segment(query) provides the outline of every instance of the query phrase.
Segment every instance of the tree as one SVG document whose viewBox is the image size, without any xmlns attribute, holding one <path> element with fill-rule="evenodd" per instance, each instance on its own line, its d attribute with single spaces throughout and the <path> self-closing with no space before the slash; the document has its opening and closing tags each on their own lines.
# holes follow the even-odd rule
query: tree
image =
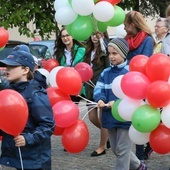
<svg viewBox="0 0 170 170">
<path fill-rule="evenodd" d="M 19 27 L 19 31 L 20 33 L 29 37 L 34 37 L 36 30 L 33 32 L 27 27 L 27 24 L 31 21 L 35 24 L 38 29 L 38 32 L 42 39 L 47 38 L 49 38 L 52 32 L 57 32 L 58 28 L 55 21 L 54 14 L 55 13 L 53 5 L 54 1 L 50 0 L 27 0 L 23 1 L 17 0 L 13 1 L 9 0 L 0 0 L 0 24 L 1 28 L 2 26 L 6 29 L 15 27 Z"/>
<path fill-rule="evenodd" d="M 23 1 L 19 0 L 0 0 L 0 27 L 3 27 L 2 26 L 6 29 L 15 27 L 19 27 L 18 31 L 19 31 L 21 35 L 25 35 L 29 37 L 33 37 L 37 30 L 42 39 L 49 38 L 52 32 L 56 32 L 56 36 L 57 35 L 58 27 L 54 17 L 55 12 L 54 7 L 54 0 L 27 0 Z M 170 1 L 166 0 L 133 0 L 123 0 L 117 5 L 125 9 L 125 8 L 130 9 L 131 6 L 134 10 L 140 11 L 144 16 L 150 16 L 161 15 L 159 16 L 163 17 L 165 13 L 165 10 Z M 31 32 L 31 31 L 27 26 L 27 24 L 31 21 L 35 24 L 38 29 Z"/>
</svg>

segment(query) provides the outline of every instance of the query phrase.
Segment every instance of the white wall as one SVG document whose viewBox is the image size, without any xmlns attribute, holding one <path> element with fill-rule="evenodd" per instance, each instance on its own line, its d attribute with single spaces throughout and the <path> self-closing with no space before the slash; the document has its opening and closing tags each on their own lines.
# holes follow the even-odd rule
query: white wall
<svg viewBox="0 0 170 170">
<path fill-rule="evenodd" d="M 14 29 L 9 29 L 7 30 L 9 34 L 9 39 L 12 40 L 17 40 L 26 42 L 33 41 L 35 40 L 33 38 L 29 38 L 23 35 L 20 35 L 18 31 L 18 28 L 12 28 Z M 108 27 L 108 31 L 109 35 L 114 35 L 118 33 L 118 34 L 122 33 L 120 34 L 124 35 L 124 33 L 123 24 L 122 26 L 118 26 L 117 30 L 116 27 Z M 154 33 L 154 31 L 155 19 L 150 18 L 146 18 L 146 20 L 153 33 Z M 31 22 L 29 25 L 28 23 L 28 26 L 32 32 L 34 30 L 34 26 Z M 55 39 L 55 33 L 51 35 L 51 39 Z M 35 36 L 41 39 L 42 38 L 38 35 Z"/>
</svg>

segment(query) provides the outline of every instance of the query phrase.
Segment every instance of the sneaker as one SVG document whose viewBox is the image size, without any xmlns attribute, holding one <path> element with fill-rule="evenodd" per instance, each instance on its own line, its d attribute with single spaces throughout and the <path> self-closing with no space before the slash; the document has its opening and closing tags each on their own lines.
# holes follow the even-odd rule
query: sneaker
<svg viewBox="0 0 170 170">
<path fill-rule="evenodd" d="M 144 160 L 141 160 L 141 163 L 138 169 L 136 170 L 147 170 L 147 165 L 146 165 Z"/>
</svg>

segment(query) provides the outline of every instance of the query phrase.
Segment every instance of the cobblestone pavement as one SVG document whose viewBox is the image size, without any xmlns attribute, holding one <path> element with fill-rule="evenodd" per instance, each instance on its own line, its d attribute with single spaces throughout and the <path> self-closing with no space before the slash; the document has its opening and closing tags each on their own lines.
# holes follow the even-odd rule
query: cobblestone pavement
<svg viewBox="0 0 170 170">
<path fill-rule="evenodd" d="M 115 157 L 112 152 L 111 149 L 107 149 L 106 154 L 98 157 L 90 157 L 91 152 L 95 150 L 98 146 L 99 142 L 99 130 L 90 123 L 87 115 L 84 120 L 86 123 L 88 127 L 90 133 L 90 137 L 88 145 L 85 149 L 85 150 L 80 153 L 76 154 L 72 154 L 64 151 L 61 142 L 61 136 L 52 136 L 52 170 L 114 170 L 114 165 Z M 148 160 L 146 162 L 148 166 L 148 170 L 168 170 L 170 167 L 170 154 L 164 155 L 159 155 L 156 153 L 152 153 L 151 158 Z M 87 111 L 85 111 L 80 114 L 80 119 L 84 116 Z M 1 170 L 15 170 L 12 168 L 4 168 Z M 81 104 L 80 107 L 82 106 Z"/>
</svg>

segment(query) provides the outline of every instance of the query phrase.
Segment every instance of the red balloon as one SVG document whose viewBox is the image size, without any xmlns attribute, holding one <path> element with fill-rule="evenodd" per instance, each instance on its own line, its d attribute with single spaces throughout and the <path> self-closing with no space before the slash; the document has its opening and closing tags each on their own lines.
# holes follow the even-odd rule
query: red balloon
<svg viewBox="0 0 170 170">
<path fill-rule="evenodd" d="M 1 27 L 0 30 L 0 48 L 4 47 L 7 43 L 9 38 L 9 34 L 8 33 L 5 29 Z"/>
<path fill-rule="evenodd" d="M 99 0 L 99 2 L 104 1 L 111 3 L 113 5 L 115 5 L 121 2 L 121 0 Z"/>
<path fill-rule="evenodd" d="M 61 136 L 65 130 L 67 128 L 63 128 L 56 126 L 55 126 L 53 135 L 57 136 Z"/>
<path fill-rule="evenodd" d="M 43 68 L 49 71 L 49 72 L 54 68 L 58 66 L 59 66 L 59 62 L 55 59 L 49 59 L 44 62 L 43 63 Z"/>
<path fill-rule="evenodd" d="M 23 130 L 27 122 L 28 116 L 28 109 L 27 104 L 24 98 L 17 92 L 13 90 L 9 89 L 8 90 L 4 90 L 0 91 L 0 129 L 9 134 L 15 136 L 19 135 Z"/>
<path fill-rule="evenodd" d="M 80 92 L 82 88 L 82 80 L 79 74 L 74 68 L 70 67 L 63 67 L 65 68 L 61 68 L 58 72 L 56 76 L 56 82 L 58 86 L 61 90 L 67 94 L 72 95 L 78 95 Z"/>
<path fill-rule="evenodd" d="M 58 127 L 60 127 L 64 128 L 69 126 L 76 122 L 79 116 L 79 109 L 77 105 L 71 101 L 65 100 L 58 102 L 52 107 L 54 115 L 55 122 Z"/>
<path fill-rule="evenodd" d="M 144 74 L 146 74 L 146 65 L 149 58 L 147 56 L 143 55 L 136 55 L 136 56 L 132 58 L 129 64 L 129 70 L 132 71 L 136 71 L 140 72 Z"/>
<path fill-rule="evenodd" d="M 79 73 L 82 79 L 82 82 L 86 82 L 90 80 L 91 79 L 93 75 L 93 71 L 90 65 L 84 62 L 81 62 L 79 63 L 74 67 L 77 72 Z"/>
<path fill-rule="evenodd" d="M 160 81 L 156 81 L 150 84 L 147 89 L 146 94 L 146 98 L 150 105 L 155 106 L 153 107 L 159 108 L 167 106 L 170 102 L 170 86 L 167 82 L 159 80 Z"/>
<path fill-rule="evenodd" d="M 0 136 L 0 141 L 2 141 L 2 136 Z"/>
<path fill-rule="evenodd" d="M 148 60 L 146 67 L 146 74 L 148 78 L 152 81 L 161 80 L 168 81 L 168 80 L 170 73 L 170 60 L 168 56 L 162 53 L 155 53 L 157 54 L 153 54 Z"/>
<path fill-rule="evenodd" d="M 151 147 L 156 153 L 161 154 L 166 154 L 170 152 L 170 129 L 165 126 L 165 125 L 161 123 L 156 129 L 151 132 L 150 137 L 150 141 L 149 139 Z"/>
<path fill-rule="evenodd" d="M 121 87 L 124 94 L 131 98 L 136 100 L 145 99 L 146 97 L 146 90 L 148 86 L 150 83 L 149 79 L 144 74 L 140 72 L 134 71 L 133 71 L 126 73 L 122 78 L 121 83 Z"/>
<path fill-rule="evenodd" d="M 70 96 L 67 94 L 66 94 L 61 90 L 57 87 L 50 87 L 46 89 L 47 91 L 47 92 L 51 105 L 52 106 L 58 102 L 64 100 L 71 100 Z"/>
<path fill-rule="evenodd" d="M 62 144 L 63 146 L 68 152 L 73 153 L 78 153 L 84 150 L 86 147 L 88 143 L 89 139 L 89 132 L 87 126 L 83 120 L 77 120 L 73 125 L 65 129 L 65 130 L 62 136 Z"/>
</svg>

